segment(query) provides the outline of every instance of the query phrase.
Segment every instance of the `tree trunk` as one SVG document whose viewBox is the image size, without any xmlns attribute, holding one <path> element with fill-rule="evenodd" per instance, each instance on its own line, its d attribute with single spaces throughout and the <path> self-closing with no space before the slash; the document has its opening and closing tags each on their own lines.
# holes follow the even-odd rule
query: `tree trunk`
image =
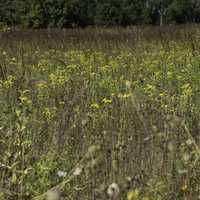
<svg viewBox="0 0 200 200">
<path fill-rule="evenodd" d="M 163 14 L 161 10 L 160 19 L 160 26 L 163 26 Z"/>
</svg>

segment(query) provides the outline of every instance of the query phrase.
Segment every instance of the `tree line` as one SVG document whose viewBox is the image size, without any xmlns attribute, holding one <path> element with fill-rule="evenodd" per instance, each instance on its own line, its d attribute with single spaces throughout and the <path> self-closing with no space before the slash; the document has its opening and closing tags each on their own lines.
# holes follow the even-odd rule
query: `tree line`
<svg viewBox="0 0 200 200">
<path fill-rule="evenodd" d="M 196 23 L 200 22 L 200 0 L 5 0 L 0 0 L 0 25 L 14 26 L 28 28 L 66 27 L 75 27 L 98 26 L 126 26 L 140 24 L 149 24 L 158 25 L 176 23 Z"/>
</svg>

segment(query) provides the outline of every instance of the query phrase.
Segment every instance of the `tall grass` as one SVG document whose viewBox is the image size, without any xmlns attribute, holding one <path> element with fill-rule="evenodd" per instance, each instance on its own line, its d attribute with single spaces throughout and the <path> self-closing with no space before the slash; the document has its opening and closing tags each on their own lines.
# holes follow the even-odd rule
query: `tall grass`
<svg viewBox="0 0 200 200">
<path fill-rule="evenodd" d="M 20 31 L 1 33 L 0 38 L 0 172 L 0 199 L 44 199 L 50 190 L 58 190 L 63 199 L 83 199 L 87 200 L 108 199 L 107 189 L 113 183 L 119 187 L 119 199 L 127 199 L 165 200 L 178 199 L 193 200 L 199 198 L 200 156 L 199 144 L 200 118 L 200 59 L 199 26 L 156 27 L 139 27 L 104 29 L 68 30 L 56 30 Z"/>
</svg>

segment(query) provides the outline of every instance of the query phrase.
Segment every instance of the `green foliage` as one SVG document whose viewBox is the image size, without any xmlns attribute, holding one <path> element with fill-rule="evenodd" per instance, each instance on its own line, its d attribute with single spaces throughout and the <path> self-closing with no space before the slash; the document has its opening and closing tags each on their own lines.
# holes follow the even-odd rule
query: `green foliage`
<svg viewBox="0 0 200 200">
<path fill-rule="evenodd" d="M 124 26 L 138 24 L 154 24 L 173 23 L 200 22 L 200 6 L 197 0 L 140 0 L 141 1 L 133 0 L 84 0 L 86 1 L 78 0 L 45 0 L 41 1 L 37 0 L 8 0 L 6 1 L 0 0 L 0 25 L 12 27 L 22 27 L 26 28 L 29 27 L 34 28 L 57 27 L 76 27 L 78 26 L 83 27 L 91 25 L 104 25 L 102 26 L 120 25 Z"/>
</svg>

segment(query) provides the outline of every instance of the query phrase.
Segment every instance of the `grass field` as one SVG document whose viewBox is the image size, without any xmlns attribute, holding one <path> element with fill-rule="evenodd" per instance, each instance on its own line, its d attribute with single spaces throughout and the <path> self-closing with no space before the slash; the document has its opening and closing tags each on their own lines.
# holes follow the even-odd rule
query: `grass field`
<svg viewBox="0 0 200 200">
<path fill-rule="evenodd" d="M 186 26 L 152 27 L 131 27 L 126 29 L 118 28 L 107 29 L 61 30 L 15 31 L 0 33 L 0 200 L 41 200 L 47 197 L 50 189 L 55 194 L 58 190 L 62 200 L 104 200 L 108 199 L 119 200 L 200 200 L 200 53 L 200 27 L 195 25 Z M 107 190 L 112 182 L 117 184 L 119 188 L 114 188 L 119 194 L 117 198 L 110 197 Z"/>
</svg>

